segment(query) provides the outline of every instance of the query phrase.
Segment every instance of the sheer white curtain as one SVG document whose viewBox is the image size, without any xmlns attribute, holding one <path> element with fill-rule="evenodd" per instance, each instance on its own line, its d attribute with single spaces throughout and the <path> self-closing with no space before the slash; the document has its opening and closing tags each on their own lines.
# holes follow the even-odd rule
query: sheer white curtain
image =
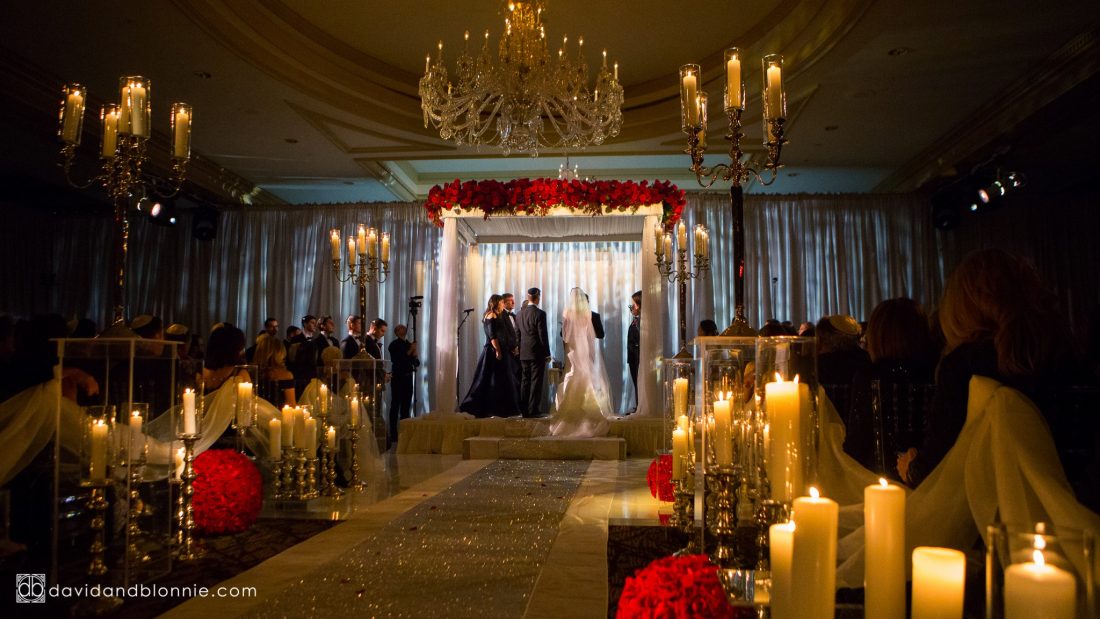
<svg viewBox="0 0 1100 619">
<path fill-rule="evenodd" d="M 580 287 L 588 294 L 593 311 L 600 313 L 606 335 L 601 346 L 611 386 L 613 407 L 621 413 L 633 406 L 632 388 L 625 356 L 626 332 L 631 319 L 628 307 L 633 293 L 640 288 L 638 265 L 641 242 L 617 241 L 609 242 L 482 244 L 477 247 L 476 269 L 470 269 L 469 258 L 466 285 L 469 294 L 480 291 L 475 313 L 467 324 L 470 334 L 476 333 L 475 344 L 465 341 L 462 352 L 462 368 L 474 368 L 484 340 L 477 317 L 484 308 L 489 294 L 510 292 L 516 295 L 518 309 L 530 287 L 539 287 L 543 295 L 540 306 L 547 314 L 552 356 L 557 360 L 564 361 L 564 352 L 560 335 L 562 313 L 572 287 Z M 469 385 L 470 372 L 464 372 L 462 390 Z"/>
<path fill-rule="evenodd" d="M 938 253 L 927 201 L 919 196 L 897 195 L 779 195 L 775 196 L 749 196 L 746 200 L 746 310 L 750 324 L 757 327 L 770 317 L 797 322 L 818 319 L 827 314 L 847 313 L 866 321 L 875 305 L 886 298 L 909 296 L 931 307 L 939 298 L 943 285 L 942 256 Z M 728 195 L 694 193 L 688 195 L 688 209 L 711 230 L 713 298 L 720 330 L 731 322 L 733 310 L 732 221 Z"/>
</svg>

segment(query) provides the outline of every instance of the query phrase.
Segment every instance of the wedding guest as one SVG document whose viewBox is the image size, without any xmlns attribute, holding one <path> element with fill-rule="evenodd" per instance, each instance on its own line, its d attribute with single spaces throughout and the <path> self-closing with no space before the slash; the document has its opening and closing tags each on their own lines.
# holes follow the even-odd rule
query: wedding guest
<svg viewBox="0 0 1100 619">
<path fill-rule="evenodd" d="M 130 328 L 140 337 L 144 339 L 151 339 L 162 340 L 164 335 L 163 328 L 163 321 L 158 317 L 147 314 L 143 314 L 134 318 L 131 323 Z"/>
<path fill-rule="evenodd" d="M 279 330 L 279 325 L 277 319 L 268 316 L 264 323 L 264 332 L 273 337 L 277 337 Z"/>
<path fill-rule="evenodd" d="M 897 468 L 903 480 L 915 486 L 931 473 L 954 444 L 966 421 L 970 379 L 974 376 L 989 377 L 1024 393 L 1045 413 L 1049 412 L 1052 396 L 1062 386 L 1076 379 L 1069 333 L 1064 320 L 1058 315 L 1056 297 L 1046 289 L 1034 267 L 1022 259 L 996 248 L 972 253 L 958 266 L 948 281 L 939 310 L 939 319 L 946 341 L 946 353 L 936 370 L 936 392 L 926 425 L 924 438 L 919 448 L 909 450 L 898 457 Z"/>
<path fill-rule="evenodd" d="M 399 421 L 410 418 L 410 406 L 413 398 L 414 372 L 420 364 L 416 343 L 405 340 L 408 330 L 405 324 L 397 324 L 394 330 L 395 339 L 388 346 L 389 357 L 392 363 L 391 400 L 389 412 L 388 445 L 393 445 L 398 442 Z"/>
<path fill-rule="evenodd" d="M 363 340 L 363 351 L 372 358 L 378 360 L 382 359 L 382 350 L 380 342 L 384 337 L 388 327 L 387 322 L 381 318 L 376 318 L 371 321 L 367 332 Z"/>
<path fill-rule="evenodd" d="M 346 320 L 348 334 L 341 343 L 341 351 L 344 358 L 349 359 L 355 357 L 359 352 L 361 348 L 359 341 L 362 329 L 362 317 L 355 315 L 349 315 Z"/>
<path fill-rule="evenodd" d="M 699 324 L 697 331 L 697 337 L 711 337 L 720 335 L 716 322 L 711 319 L 704 319 Z"/>
<path fill-rule="evenodd" d="M 224 325 L 210 334 L 204 360 L 203 377 L 204 392 L 209 393 L 221 387 L 230 377 L 240 375 L 243 380 L 252 380 L 246 371 L 237 367 L 243 364 L 243 353 L 245 346 L 245 337 L 241 330 L 231 325 Z"/>
<path fill-rule="evenodd" d="M 547 362 L 550 358 L 550 347 L 547 329 L 546 313 L 538 307 L 541 300 L 541 291 L 535 287 L 528 289 L 527 304 L 520 312 L 519 320 L 520 359 L 522 368 L 520 404 L 524 417 L 540 417 L 542 401 L 545 389 L 545 375 Z"/>
<path fill-rule="evenodd" d="M 640 357 L 640 318 L 642 293 L 639 289 L 632 295 L 629 309 L 632 319 L 627 332 L 626 355 L 635 395 L 635 408 L 630 412 L 635 412 L 637 408 L 638 395 L 637 386 L 637 380 Z"/>
<path fill-rule="evenodd" d="M 253 363 L 258 366 L 260 386 L 259 394 L 278 408 L 284 405 L 295 406 L 296 402 L 294 376 L 286 366 L 286 350 L 278 338 L 265 333 L 257 338 L 256 351 Z"/>
<path fill-rule="evenodd" d="M 834 315 L 821 318 L 816 327 L 819 383 L 823 385 L 850 385 L 857 372 L 866 372 L 870 366 L 870 359 L 866 352 L 859 348 L 860 327 L 857 321 L 849 315 Z"/>
<path fill-rule="evenodd" d="M 768 320 L 761 328 L 759 335 L 765 337 L 782 336 L 789 335 L 778 321 L 774 320 Z"/>
<path fill-rule="evenodd" d="M 172 323 L 165 331 L 165 339 L 177 343 L 178 355 L 179 359 L 184 360 L 191 359 L 188 345 L 190 340 L 189 329 L 187 326 L 180 323 Z"/>
<path fill-rule="evenodd" d="M 334 319 L 330 314 L 319 318 L 319 324 L 320 334 L 328 346 L 339 348 L 341 344 L 335 335 L 336 329 Z"/>
<path fill-rule="evenodd" d="M 897 298 L 881 302 L 872 312 L 865 335 L 867 352 L 870 358 L 874 377 L 920 383 L 931 383 L 937 354 L 928 325 L 928 319 L 920 304 L 910 298 Z"/>
<path fill-rule="evenodd" d="M 288 325 L 286 332 L 286 337 L 284 341 L 284 347 L 288 348 L 295 343 L 305 342 L 306 337 L 303 333 L 302 329 L 295 325 Z"/>
<path fill-rule="evenodd" d="M 815 325 L 811 322 L 804 322 L 800 324 L 798 330 L 797 335 L 801 337 L 816 337 L 816 330 Z"/>
<path fill-rule="evenodd" d="M 302 330 L 306 340 L 311 340 L 316 336 L 318 327 L 318 319 L 312 315 L 308 314 L 301 319 Z"/>
<path fill-rule="evenodd" d="M 512 378 L 513 395 L 516 402 L 519 402 L 519 391 L 522 378 L 519 357 L 519 337 L 517 319 L 515 312 L 515 297 L 511 292 L 502 294 L 504 309 L 502 318 L 504 327 L 502 333 L 502 348 L 505 353 L 504 360 Z"/>
<path fill-rule="evenodd" d="M 501 343 L 504 338 L 505 321 L 503 296 L 494 293 L 489 299 L 482 320 L 486 340 L 479 358 L 470 387 L 459 407 L 460 411 L 469 413 L 482 418 L 495 415 L 504 416 L 514 415 L 517 411 L 511 372 L 507 365 L 506 352 Z"/>
</svg>

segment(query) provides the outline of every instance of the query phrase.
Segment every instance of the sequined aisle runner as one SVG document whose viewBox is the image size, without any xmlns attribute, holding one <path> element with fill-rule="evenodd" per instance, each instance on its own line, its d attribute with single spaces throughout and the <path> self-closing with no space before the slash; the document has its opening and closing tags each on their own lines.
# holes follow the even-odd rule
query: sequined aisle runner
<svg viewBox="0 0 1100 619">
<path fill-rule="evenodd" d="M 319 616 L 499 618 L 521 617 L 544 561 L 558 533 L 558 527 L 590 463 L 586 461 L 541 461 L 501 460 L 492 463 L 393 520 L 372 537 L 299 580 L 246 615 L 250 617 L 296 617 Z"/>
</svg>

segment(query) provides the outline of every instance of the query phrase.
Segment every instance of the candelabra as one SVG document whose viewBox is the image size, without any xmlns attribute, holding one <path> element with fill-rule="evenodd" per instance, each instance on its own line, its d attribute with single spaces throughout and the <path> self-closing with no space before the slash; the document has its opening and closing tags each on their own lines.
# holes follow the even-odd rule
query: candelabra
<svg viewBox="0 0 1100 619">
<path fill-rule="evenodd" d="M 147 143 L 151 135 L 151 81 L 140 76 L 120 77 L 121 102 L 104 104 L 101 109 L 102 135 L 99 149 L 102 166 L 99 174 L 85 181 L 74 180 L 72 169 L 77 149 L 81 143 L 84 113 L 87 101 L 87 89 L 78 83 L 64 86 L 58 134 L 63 144 L 60 151 L 65 179 L 71 186 L 83 189 L 100 182 L 114 204 L 115 243 L 112 268 L 113 292 L 113 317 L 115 322 L 125 319 L 126 260 L 129 234 L 129 199 L 140 187 L 145 194 L 144 168 L 147 161 Z M 176 102 L 171 106 L 171 160 L 167 191 L 161 191 L 157 182 L 148 183 L 148 187 L 159 196 L 169 198 L 177 195 L 185 179 L 190 152 L 192 110 L 190 104 Z"/>
<path fill-rule="evenodd" d="M 724 52 L 724 96 L 723 107 L 728 119 L 729 162 L 705 167 L 708 97 L 702 86 L 700 65 L 688 64 L 680 68 L 681 113 L 682 129 L 687 136 L 688 146 L 685 151 L 691 158 L 691 169 L 701 186 L 710 187 L 720 179 L 731 182 L 730 195 L 733 227 L 735 318 L 723 334 L 730 336 L 756 335 L 745 318 L 744 203 L 743 184 L 752 178 L 764 186 L 774 183 L 781 164 L 781 151 L 786 142 L 784 127 L 787 116 L 786 95 L 782 82 L 783 57 L 777 54 L 767 55 L 762 59 L 763 71 L 762 101 L 763 115 L 763 144 L 767 151 L 767 160 L 760 166 L 746 160 L 741 144 L 744 134 L 742 130 L 742 115 L 745 109 L 746 93 L 742 76 L 742 52 L 737 48 L 730 48 Z"/>
<path fill-rule="evenodd" d="M 359 223 L 356 237 L 348 237 L 347 252 L 348 258 L 346 270 L 342 269 L 340 231 L 334 228 L 330 232 L 330 239 L 332 254 L 332 270 L 340 282 L 353 282 L 358 288 L 359 316 L 366 320 L 366 287 L 368 283 L 383 283 L 388 280 L 391 247 L 389 233 L 382 233 Z"/>
<path fill-rule="evenodd" d="M 659 273 L 670 281 L 678 283 L 679 335 L 681 347 L 675 358 L 690 359 L 692 355 L 687 348 L 687 282 L 700 276 L 710 269 L 709 246 L 709 233 L 704 225 L 696 225 L 694 232 L 694 271 L 688 268 L 688 250 L 686 224 L 681 220 L 677 227 L 677 242 L 674 250 L 671 232 L 664 232 L 659 226 L 654 230 L 656 263 Z M 676 259 L 674 263 L 672 256 L 672 251 L 676 251 Z"/>
</svg>

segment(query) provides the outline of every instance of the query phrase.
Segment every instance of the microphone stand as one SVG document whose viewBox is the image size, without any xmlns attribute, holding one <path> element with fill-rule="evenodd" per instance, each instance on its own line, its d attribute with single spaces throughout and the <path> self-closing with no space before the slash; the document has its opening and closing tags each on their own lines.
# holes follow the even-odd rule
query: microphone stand
<svg viewBox="0 0 1100 619">
<path fill-rule="evenodd" d="M 456 361 L 461 345 L 461 331 L 464 324 L 473 310 L 466 310 L 462 319 L 458 325 L 456 332 Z M 461 368 L 461 363 L 456 363 L 456 411 L 461 402 L 460 386 Z"/>
</svg>

